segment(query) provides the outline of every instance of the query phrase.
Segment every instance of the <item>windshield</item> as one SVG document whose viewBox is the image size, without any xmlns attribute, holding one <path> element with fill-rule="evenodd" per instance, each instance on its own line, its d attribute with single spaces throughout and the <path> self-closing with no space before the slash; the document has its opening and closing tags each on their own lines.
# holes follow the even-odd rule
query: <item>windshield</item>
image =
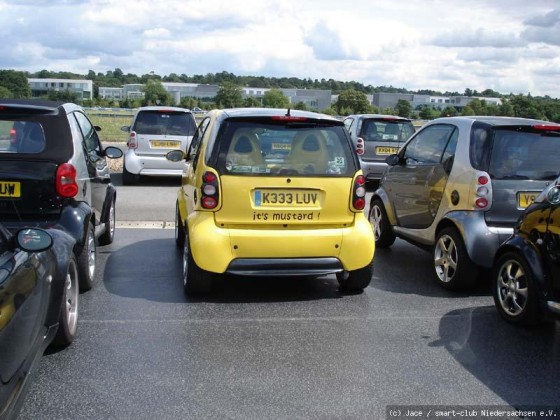
<svg viewBox="0 0 560 420">
<path fill-rule="evenodd" d="M 342 176 L 352 176 L 357 169 L 351 147 L 342 125 L 295 125 L 276 123 L 260 123 L 241 121 L 229 123 L 219 142 L 219 156 L 217 167 L 222 174 L 251 175 L 261 175 Z"/>
</svg>

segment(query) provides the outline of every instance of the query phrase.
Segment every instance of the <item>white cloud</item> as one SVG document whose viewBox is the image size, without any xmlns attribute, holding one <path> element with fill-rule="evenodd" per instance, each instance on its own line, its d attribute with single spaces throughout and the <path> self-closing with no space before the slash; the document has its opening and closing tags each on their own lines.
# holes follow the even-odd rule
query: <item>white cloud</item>
<svg viewBox="0 0 560 420">
<path fill-rule="evenodd" d="M 467 88 L 479 90 L 503 88 L 507 92 L 521 92 L 530 88 L 533 95 L 544 94 L 560 97 L 560 86 L 556 86 L 560 52 L 560 12 L 552 7 L 550 0 L 476 0 L 465 2 L 446 0 L 355 1 L 350 5 L 334 0 L 8 0 L 0 0 L 3 23 L 0 27 L 3 67 L 35 72 L 45 68 L 54 71 L 61 70 L 84 74 L 91 70 L 102 72 L 119 68 L 125 72 L 140 75 L 153 71 L 162 76 L 172 73 L 193 75 L 225 71 L 240 75 L 344 80 L 353 80 L 367 85 L 463 92 Z"/>
</svg>

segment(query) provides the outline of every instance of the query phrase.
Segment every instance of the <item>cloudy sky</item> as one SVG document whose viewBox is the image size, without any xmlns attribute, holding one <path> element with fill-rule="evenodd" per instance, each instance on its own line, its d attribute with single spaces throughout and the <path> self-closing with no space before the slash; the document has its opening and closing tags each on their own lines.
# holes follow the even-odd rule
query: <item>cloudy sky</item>
<svg viewBox="0 0 560 420">
<path fill-rule="evenodd" d="M 225 72 L 241 75 L 357 81 L 366 85 L 463 92 L 467 88 L 479 90 L 492 89 L 502 93 L 545 95 L 560 98 L 560 1 L 555 0 L 183 0 L 0 0 L 0 69 L 66 71 L 85 75 L 90 70 L 103 73 L 119 68 L 125 73 L 140 75 L 152 72 L 164 76 L 172 73 L 189 75 Z"/>
</svg>

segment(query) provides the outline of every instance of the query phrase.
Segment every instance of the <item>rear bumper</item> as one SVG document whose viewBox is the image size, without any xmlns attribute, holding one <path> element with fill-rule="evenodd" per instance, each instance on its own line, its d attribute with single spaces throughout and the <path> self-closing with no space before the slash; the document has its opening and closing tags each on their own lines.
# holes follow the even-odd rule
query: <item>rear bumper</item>
<svg viewBox="0 0 560 420">
<path fill-rule="evenodd" d="M 199 267 L 207 271 L 217 273 L 228 273 L 248 275 L 319 275 L 356 270 L 364 267 L 372 261 L 375 247 L 375 242 L 371 225 L 362 213 L 356 215 L 354 224 L 347 227 L 303 229 L 252 229 L 230 228 L 216 226 L 212 212 L 196 212 L 188 218 L 188 234 L 192 256 Z"/>
<path fill-rule="evenodd" d="M 300 275 L 319 276 L 337 273 L 344 271 L 342 264 L 338 258 L 243 258 L 233 260 L 229 265 L 226 272 L 230 274 L 248 276 L 257 276 L 266 275 L 278 277 Z"/>
<path fill-rule="evenodd" d="M 181 176 L 185 167 L 185 161 L 175 162 L 168 161 L 164 154 L 158 155 L 137 155 L 133 149 L 128 149 L 124 156 L 124 165 L 127 171 L 133 174 L 147 176 Z"/>
</svg>

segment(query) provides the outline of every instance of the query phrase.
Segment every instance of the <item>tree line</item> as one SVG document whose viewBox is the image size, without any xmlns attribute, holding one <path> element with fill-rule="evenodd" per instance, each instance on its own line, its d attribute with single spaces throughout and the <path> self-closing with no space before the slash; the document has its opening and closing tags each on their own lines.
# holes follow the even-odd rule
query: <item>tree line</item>
<svg viewBox="0 0 560 420">
<path fill-rule="evenodd" d="M 411 118 L 432 119 L 441 116 L 470 115 L 493 115 L 532 118 L 560 122 L 560 100 L 549 96 L 537 96 L 518 94 L 502 94 L 491 89 L 486 89 L 481 92 L 467 88 L 463 93 L 428 90 L 412 91 L 391 86 L 377 86 L 367 85 L 354 81 L 336 81 L 332 79 L 303 79 L 291 77 L 237 76 L 228 72 L 213 73 L 189 76 L 185 74 L 178 75 L 174 73 L 164 76 L 157 75 L 153 72 L 139 76 L 130 73 L 125 74 L 120 68 L 102 73 L 89 70 L 87 76 L 68 72 L 53 72 L 44 70 L 34 73 L 11 70 L 0 70 L 0 97 L 9 98 L 31 98 L 31 92 L 27 78 L 83 79 L 92 80 L 94 87 L 94 100 L 83 105 L 87 106 L 117 106 L 129 108 L 152 104 L 171 105 L 173 100 L 161 83 L 168 82 L 207 84 L 219 85 L 219 89 L 215 98 L 182 98 L 179 105 L 189 108 L 197 106 L 205 109 L 247 106 L 284 107 L 290 106 L 297 109 L 307 109 L 306 103 L 290 104 L 289 99 L 282 93 L 281 88 L 329 90 L 339 98 L 330 107 L 320 111 L 334 115 L 347 115 L 355 113 L 384 113 Z M 380 109 L 372 105 L 365 96 L 381 92 L 388 93 L 419 94 L 438 96 L 459 96 L 478 97 L 472 99 L 467 106 L 460 109 L 449 106 L 444 109 L 440 109 L 425 105 L 413 109 L 409 101 L 399 100 L 394 108 Z M 118 103 L 98 98 L 99 87 L 120 87 L 125 84 L 144 84 L 144 99 L 125 100 Z M 250 97 L 244 98 L 242 90 L 244 86 L 271 89 L 260 99 Z M 45 99 L 76 101 L 76 95 L 71 92 L 51 91 Z M 491 104 L 484 101 L 484 97 L 502 98 L 502 105 Z"/>
</svg>

